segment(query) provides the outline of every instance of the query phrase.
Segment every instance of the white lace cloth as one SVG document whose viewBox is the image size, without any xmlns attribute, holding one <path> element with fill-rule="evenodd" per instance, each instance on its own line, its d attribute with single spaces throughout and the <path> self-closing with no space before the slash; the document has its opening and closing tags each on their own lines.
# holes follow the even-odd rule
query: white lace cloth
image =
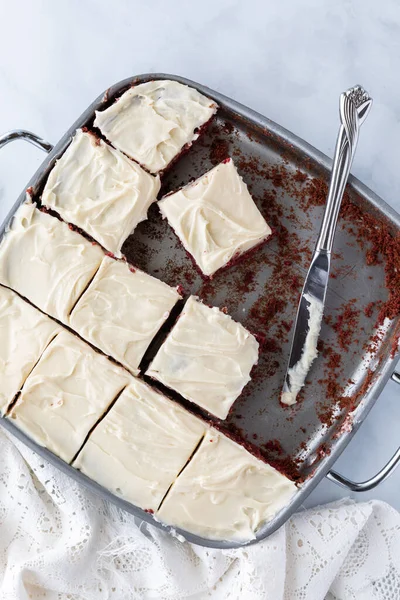
<svg viewBox="0 0 400 600">
<path fill-rule="evenodd" d="M 225 551 L 211 550 L 182 542 L 155 528 L 137 523 L 133 517 L 102 501 L 59 472 L 21 444 L 7 437 L 0 429 L 0 600 L 30 599 L 63 600 L 198 599 L 301 600 L 338 599 L 365 600 L 370 599 L 389 600 L 400 599 L 400 514 L 382 502 L 357 503 L 344 501 L 297 514 L 279 531 L 262 543 L 242 549 Z"/>
</svg>

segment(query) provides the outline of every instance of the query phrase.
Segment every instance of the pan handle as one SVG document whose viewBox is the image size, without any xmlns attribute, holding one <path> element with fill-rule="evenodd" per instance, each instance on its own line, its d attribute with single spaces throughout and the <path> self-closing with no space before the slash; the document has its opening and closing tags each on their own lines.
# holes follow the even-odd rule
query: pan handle
<svg viewBox="0 0 400 600">
<path fill-rule="evenodd" d="M 19 139 L 21 139 L 32 144 L 37 147 L 48 153 L 53 149 L 53 145 L 46 141 L 41 138 L 35 134 L 27 130 L 17 129 L 6 133 L 0 137 L 0 149 L 9 143 Z"/>
<path fill-rule="evenodd" d="M 395 383 L 400 384 L 400 372 L 394 371 L 392 374 L 391 378 Z"/>
<path fill-rule="evenodd" d="M 392 474 L 396 467 L 400 462 L 400 446 L 385 466 L 376 474 L 372 478 L 360 483 L 352 481 L 345 477 L 335 471 L 328 471 L 327 478 L 338 485 L 347 489 L 353 492 L 363 492 L 368 491 L 376 487 Z M 394 371 L 391 377 L 394 382 L 400 384 L 400 373 L 395 371 Z"/>
</svg>

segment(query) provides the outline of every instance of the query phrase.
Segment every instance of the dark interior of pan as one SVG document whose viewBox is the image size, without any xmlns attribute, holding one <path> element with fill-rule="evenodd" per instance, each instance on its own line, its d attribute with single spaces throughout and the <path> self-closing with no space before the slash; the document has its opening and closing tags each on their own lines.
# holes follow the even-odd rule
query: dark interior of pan
<svg viewBox="0 0 400 600">
<path fill-rule="evenodd" d="M 325 321 L 321 333 L 321 352 L 302 394 L 302 400 L 293 408 L 282 407 L 279 400 L 288 355 L 292 324 L 297 308 L 297 302 L 319 228 L 326 196 L 327 171 L 288 140 L 271 135 L 269 129 L 222 108 L 207 133 L 170 171 L 164 181 L 165 192 L 174 190 L 201 174 L 228 156 L 233 158 L 263 215 L 273 228 L 275 235 L 269 242 L 226 270 L 219 271 L 212 280 L 204 281 L 166 221 L 161 218 L 157 206 L 152 207 L 148 218 L 127 241 L 124 248 L 128 259 L 142 269 L 172 285 L 181 285 L 187 294 L 196 294 L 208 304 L 227 308 L 228 313 L 260 337 L 260 360 L 252 375 L 252 381 L 234 405 L 226 425 L 244 437 L 270 460 L 274 459 L 290 475 L 304 479 L 315 466 L 315 458 L 329 451 L 333 437 L 338 435 L 343 419 L 361 395 L 357 393 L 379 358 L 385 358 L 394 334 L 395 323 L 373 345 L 374 327 L 380 310 L 388 295 L 385 285 L 385 261 L 368 266 L 366 257 L 372 246 L 359 230 L 364 225 L 355 223 L 356 206 L 369 213 L 374 208 L 350 186 L 345 204 L 348 216 L 340 220 L 335 242 L 332 275 L 328 292 Z"/>
<path fill-rule="evenodd" d="M 321 221 L 329 172 L 329 160 L 309 145 L 267 119 L 211 90 L 178 77 L 166 75 L 146 75 L 119 83 L 93 104 L 55 149 L 53 159 L 64 149 L 75 127 L 91 124 L 94 109 L 109 103 L 134 81 L 141 82 L 153 78 L 172 78 L 193 86 L 216 99 L 221 107 L 213 123 L 199 141 L 172 167 L 163 180 L 163 193 L 180 187 L 229 156 L 233 158 L 258 207 L 274 231 L 274 235 L 266 244 L 207 281 L 202 278 L 166 221 L 162 220 L 156 204 L 150 209 L 147 221 L 141 223 L 123 247 L 128 260 L 138 267 L 173 286 L 181 285 L 186 295 L 195 294 L 208 304 L 226 308 L 228 313 L 258 336 L 260 343 L 260 359 L 252 374 L 252 378 L 221 428 L 244 440 L 255 453 L 261 455 L 290 477 L 301 482 L 301 491 L 278 517 L 259 531 L 257 538 L 262 539 L 282 524 L 328 470 L 366 415 L 391 373 L 400 326 L 398 318 L 390 319 L 388 280 L 390 276 L 390 251 L 383 255 L 376 248 L 382 245 L 381 235 L 388 246 L 400 229 L 399 217 L 378 197 L 352 177 L 348 186 L 335 240 L 332 272 L 321 334 L 320 353 L 312 368 L 298 404 L 291 408 L 282 406 L 279 401 L 288 356 L 292 324 L 296 312 L 298 299 Z M 229 547 L 235 544 L 208 541 L 192 536 L 185 536 L 193 541 L 216 547 Z M 38 191 L 43 184 L 46 167 L 34 182 Z M 160 341 L 145 355 L 148 362 Z"/>
</svg>

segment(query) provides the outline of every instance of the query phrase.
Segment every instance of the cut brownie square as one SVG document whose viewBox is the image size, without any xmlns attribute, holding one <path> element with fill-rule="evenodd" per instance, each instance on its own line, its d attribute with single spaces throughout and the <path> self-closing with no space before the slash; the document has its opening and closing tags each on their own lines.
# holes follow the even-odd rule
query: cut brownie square
<svg viewBox="0 0 400 600">
<path fill-rule="evenodd" d="M 69 316 L 72 308 L 100 266 L 104 253 L 98 245 L 94 245 L 82 236 L 54 217 L 36 209 L 34 204 L 26 202 L 16 212 L 11 223 L 11 227 L 5 235 L 0 246 L 0 283 L 15 290 L 30 301 L 44 312 L 68 325 Z"/>
<path fill-rule="evenodd" d="M 91 133 L 78 129 L 70 145 L 51 171 L 42 195 L 42 204 L 56 211 L 67 222 L 79 227 L 114 255 L 121 258 L 121 248 L 124 242 L 140 222 L 146 219 L 149 206 L 155 201 L 160 188 L 160 178 L 150 175 L 138 165 Z"/>
<path fill-rule="evenodd" d="M 262 524 L 272 519 L 281 509 L 287 505 L 297 489 L 294 483 L 271 466 L 254 457 L 244 448 L 214 429 L 209 429 L 196 453 L 170 489 L 157 515 L 163 522 L 209 539 L 245 542 L 255 538 L 257 531 Z"/>
<path fill-rule="evenodd" d="M 192 88 L 175 81 L 159 80 L 136 85 L 128 89 L 120 98 L 104 111 L 97 111 L 94 124 L 113 145 L 153 173 L 165 170 L 184 148 L 192 144 L 199 136 L 201 128 L 212 118 L 217 109 L 216 103 Z"/>
<path fill-rule="evenodd" d="M 271 235 L 271 230 L 255 204 L 246 186 L 234 165 L 232 159 L 228 159 L 199 178 L 176 192 L 168 195 L 158 202 L 163 217 L 167 219 L 186 250 L 191 254 L 204 275 L 209 276 L 250 249 L 262 243 Z"/>
<path fill-rule="evenodd" d="M 185 398 L 197 404 L 219 418 L 225 419 L 232 405 L 250 379 L 250 371 L 258 359 L 258 343 L 254 336 L 241 325 L 215 307 L 211 308 L 203 304 L 194 297 L 190 296 L 178 320 L 152 362 L 146 374 L 181 394 Z"/>
<path fill-rule="evenodd" d="M 1 286 L 0 288 L 0 413 L 5 413 L 8 407 L 12 402 L 47 346 L 56 335 L 61 331 L 61 327 L 55 322 L 18 296 L 15 292 Z"/>
<path fill-rule="evenodd" d="M 69 325 L 84 338 L 107 354 L 118 361 L 135 374 L 142 358 L 150 343 L 162 325 L 168 317 L 171 310 L 181 296 L 177 291 L 161 281 L 137 269 L 132 269 L 127 263 L 105 256 L 98 272 L 72 312 Z"/>
<path fill-rule="evenodd" d="M 167 491 L 189 459 L 205 432 L 204 424 L 177 404 L 164 397 L 136 378 L 123 392 L 107 415 L 93 431 L 73 465 L 94 480 L 125 500 L 152 512 L 156 510 Z"/>
<path fill-rule="evenodd" d="M 27 379 L 20 395 L 10 414 L 17 426 L 37 443 L 47 448 L 67 462 L 71 461 L 79 450 L 89 432 L 117 396 L 133 379 L 126 371 L 95 351 L 85 343 L 69 332 L 63 331 L 52 341 Z"/>
</svg>

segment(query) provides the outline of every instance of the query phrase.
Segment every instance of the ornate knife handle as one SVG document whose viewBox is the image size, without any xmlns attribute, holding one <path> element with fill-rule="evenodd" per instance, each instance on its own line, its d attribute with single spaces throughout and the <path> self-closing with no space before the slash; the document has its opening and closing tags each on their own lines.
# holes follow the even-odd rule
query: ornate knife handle
<svg viewBox="0 0 400 600">
<path fill-rule="evenodd" d="M 340 112 L 341 124 L 336 145 L 334 159 L 326 206 L 320 232 L 317 242 L 315 252 L 331 253 L 341 202 L 358 141 L 359 129 L 366 118 L 372 105 L 372 99 L 361 86 L 355 86 L 340 95 Z"/>
</svg>

